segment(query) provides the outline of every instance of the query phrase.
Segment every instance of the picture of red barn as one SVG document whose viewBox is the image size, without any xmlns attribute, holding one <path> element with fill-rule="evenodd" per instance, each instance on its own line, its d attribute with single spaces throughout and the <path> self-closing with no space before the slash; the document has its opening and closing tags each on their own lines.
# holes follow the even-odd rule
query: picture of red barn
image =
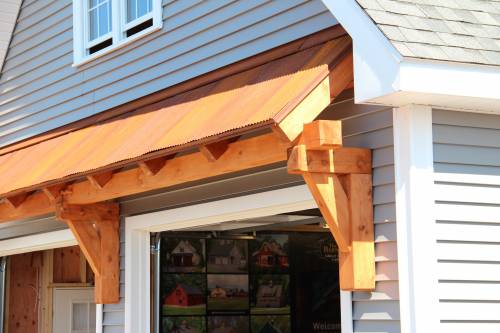
<svg viewBox="0 0 500 333">
<path fill-rule="evenodd" d="M 260 247 L 257 251 L 253 253 L 254 264 L 258 267 L 265 268 L 270 268 L 274 267 L 281 268 L 285 268 L 289 267 L 288 255 L 283 249 L 281 245 L 275 240 L 271 239 L 263 242 Z"/>
<path fill-rule="evenodd" d="M 181 307 L 186 307 L 199 305 L 204 304 L 204 296 L 202 291 L 197 287 L 184 284 L 178 284 L 171 293 L 166 296 L 164 300 L 164 305 L 174 306 Z"/>
</svg>

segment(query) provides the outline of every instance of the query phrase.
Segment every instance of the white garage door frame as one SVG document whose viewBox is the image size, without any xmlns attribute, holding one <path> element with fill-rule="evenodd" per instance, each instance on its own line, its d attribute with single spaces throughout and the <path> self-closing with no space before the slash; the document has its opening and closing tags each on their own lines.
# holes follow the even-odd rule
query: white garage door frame
<svg viewBox="0 0 500 333">
<path fill-rule="evenodd" d="M 154 232 L 178 230 L 194 227 L 207 226 L 232 221 L 269 216 L 316 208 L 317 206 L 306 185 L 292 187 L 227 199 L 130 217 L 125 219 L 125 333 L 150 332 L 151 325 L 150 282 L 150 233 Z M 342 333 L 352 333 L 352 305 L 350 292 L 341 292 Z"/>
</svg>

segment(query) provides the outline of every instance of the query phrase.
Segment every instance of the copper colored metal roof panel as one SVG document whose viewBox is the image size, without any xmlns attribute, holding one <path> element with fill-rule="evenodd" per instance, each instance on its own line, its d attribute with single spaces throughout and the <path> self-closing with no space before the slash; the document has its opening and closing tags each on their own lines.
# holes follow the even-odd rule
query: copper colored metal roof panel
<svg viewBox="0 0 500 333">
<path fill-rule="evenodd" d="M 113 119 L 65 134 L 31 146 L 0 156 L 0 193 L 5 194 L 54 182 L 71 176 L 80 175 L 111 166 L 120 165 L 157 151 L 186 149 L 204 142 L 211 141 L 228 136 L 241 134 L 248 130 L 271 125 L 279 121 L 329 74 L 329 66 L 350 44 L 350 39 L 344 36 L 206 85 L 172 97 Z"/>
</svg>

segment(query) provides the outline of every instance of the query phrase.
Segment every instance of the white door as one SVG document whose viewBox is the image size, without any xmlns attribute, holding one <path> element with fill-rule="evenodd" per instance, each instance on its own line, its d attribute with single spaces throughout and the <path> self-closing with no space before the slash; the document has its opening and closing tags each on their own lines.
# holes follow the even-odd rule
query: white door
<svg viewBox="0 0 500 333">
<path fill-rule="evenodd" d="M 53 302 L 53 333 L 96 333 L 96 307 L 94 301 L 94 288 L 62 288 L 60 289 L 54 289 Z"/>
</svg>

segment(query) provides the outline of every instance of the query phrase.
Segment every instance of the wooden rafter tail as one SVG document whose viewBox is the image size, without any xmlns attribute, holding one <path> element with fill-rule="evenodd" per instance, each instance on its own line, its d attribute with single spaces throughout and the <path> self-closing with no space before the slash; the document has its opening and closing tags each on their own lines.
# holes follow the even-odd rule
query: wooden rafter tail
<svg viewBox="0 0 500 333">
<path fill-rule="evenodd" d="M 172 158 L 175 156 L 173 155 L 171 156 L 164 156 L 148 160 L 143 161 L 139 161 L 138 164 L 139 167 L 145 175 L 149 176 L 153 176 L 157 174 L 164 167 L 167 162 L 167 160 Z"/>
<path fill-rule="evenodd" d="M 57 202 L 60 198 L 62 194 L 61 192 L 62 192 L 67 185 L 66 183 L 61 183 L 63 184 L 58 184 L 50 186 L 44 187 L 41 191 L 48 197 L 51 202 Z"/>
<path fill-rule="evenodd" d="M 107 171 L 105 172 L 98 173 L 96 174 L 88 175 L 87 178 L 92 185 L 97 188 L 100 189 L 104 188 L 105 185 L 112 179 L 114 172 L 115 171 Z"/>
<path fill-rule="evenodd" d="M 6 201 L 0 204 L 0 222 L 6 222 L 26 218 L 45 215 L 48 214 L 53 213 L 55 208 L 54 202 L 53 202 L 42 192 L 35 192 L 35 193 L 26 198 L 26 199 L 21 205 L 16 208 Z"/>
<path fill-rule="evenodd" d="M 77 240 L 79 245 L 95 275 L 95 301 L 99 304 L 104 304 L 117 303 L 119 299 L 119 209 L 118 204 L 110 203 L 100 203 L 89 205 L 69 205 L 65 203 L 59 202 L 56 206 L 56 215 L 59 220 L 66 222 Z"/>
<path fill-rule="evenodd" d="M 220 141 L 208 144 L 203 145 L 199 147 L 200 152 L 206 157 L 208 161 L 213 162 L 217 160 L 228 150 L 230 141 L 228 140 L 222 140 L 224 141 Z"/>
<path fill-rule="evenodd" d="M 5 198 L 6 202 L 16 209 L 27 199 L 30 194 L 31 193 L 24 192 L 19 194 Z"/>
</svg>

